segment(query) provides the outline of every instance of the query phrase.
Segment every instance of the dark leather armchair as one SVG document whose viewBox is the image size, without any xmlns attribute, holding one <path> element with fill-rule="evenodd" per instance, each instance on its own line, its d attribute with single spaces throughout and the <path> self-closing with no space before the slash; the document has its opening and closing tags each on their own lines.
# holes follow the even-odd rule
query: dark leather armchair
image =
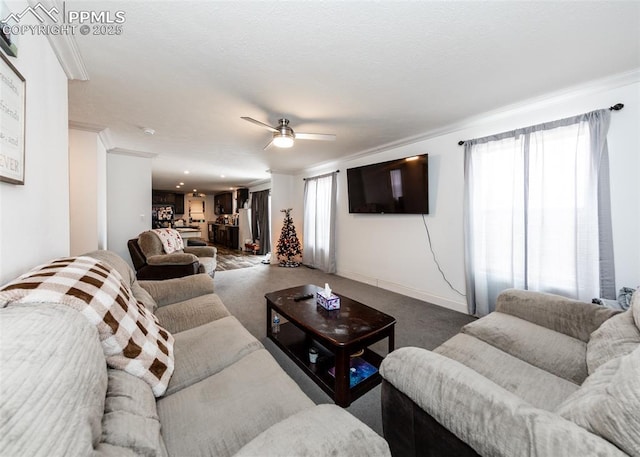
<svg viewBox="0 0 640 457">
<path fill-rule="evenodd" d="M 127 244 L 136 273 L 137 280 L 161 280 L 181 277 L 201 273 L 205 273 L 213 277 L 215 273 L 217 251 L 215 247 L 206 246 L 188 247 L 170 254 L 165 253 L 160 240 L 151 230 L 143 233 L 136 239 L 130 239 Z"/>
</svg>

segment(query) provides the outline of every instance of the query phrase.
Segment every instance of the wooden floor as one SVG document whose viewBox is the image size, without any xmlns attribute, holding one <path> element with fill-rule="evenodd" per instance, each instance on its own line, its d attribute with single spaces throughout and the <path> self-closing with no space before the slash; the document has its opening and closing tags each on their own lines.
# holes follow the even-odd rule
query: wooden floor
<svg viewBox="0 0 640 457">
<path fill-rule="evenodd" d="M 225 271 L 256 266 L 261 264 L 265 256 L 261 255 L 255 255 L 250 252 L 246 252 L 239 250 L 229 249 L 228 247 L 219 245 L 214 245 L 217 250 L 217 264 L 216 271 Z"/>
</svg>

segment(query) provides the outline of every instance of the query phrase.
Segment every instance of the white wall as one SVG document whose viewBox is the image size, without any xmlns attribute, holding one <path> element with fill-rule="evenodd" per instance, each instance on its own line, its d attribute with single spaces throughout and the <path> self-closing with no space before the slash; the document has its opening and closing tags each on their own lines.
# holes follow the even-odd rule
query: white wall
<svg viewBox="0 0 640 457">
<path fill-rule="evenodd" d="M 151 228 L 152 189 L 151 159 L 114 153 L 107 153 L 107 222 L 108 244 L 109 250 L 116 252 L 132 266 L 131 258 L 127 246 L 127 241 L 138 236 L 142 232 Z"/>
<path fill-rule="evenodd" d="M 0 285 L 5 283 L 31 268 L 54 258 L 69 255 L 69 215 L 67 79 L 45 36 L 23 35 L 19 41 L 18 58 L 8 57 L 26 80 L 25 185 L 16 185 L 0 182 Z M 11 2 L 11 10 L 18 13 L 26 6 L 27 2 Z"/>
<path fill-rule="evenodd" d="M 97 249 L 106 247 L 106 151 L 97 133 L 75 129 L 69 129 L 69 169 L 70 191 L 70 255 L 79 255 Z"/>
<path fill-rule="evenodd" d="M 97 194 L 97 214 L 98 244 L 98 249 L 108 249 L 108 236 L 107 232 L 108 228 L 107 221 L 107 155 L 105 147 L 102 141 L 98 138 L 97 151 L 97 174 L 96 178 Z"/>
<path fill-rule="evenodd" d="M 277 245 L 284 223 L 284 213 L 280 210 L 288 208 L 294 208 L 297 199 L 297 195 L 294 191 L 295 185 L 295 177 L 290 175 L 272 173 L 271 178 L 271 250 L 272 254 L 271 259 L 272 264 L 278 264 L 277 253 Z M 298 237 L 302 244 L 302 212 L 294 210 L 291 214 Z"/>
<path fill-rule="evenodd" d="M 342 171 L 338 175 L 337 242 L 337 274 L 457 310 L 466 312 L 466 299 L 449 288 L 438 271 L 429 249 L 424 224 L 420 215 L 357 215 L 348 213 L 346 168 L 425 153 L 429 154 L 429 184 L 430 214 L 425 217 L 437 257 L 450 282 L 461 292 L 465 292 L 463 229 L 463 147 L 457 145 L 459 140 L 475 138 L 562 118 L 621 103 L 625 104 L 624 110 L 613 113 L 608 137 L 609 141 L 613 227 L 617 288 L 624 286 L 636 287 L 640 282 L 640 197 L 637 184 L 640 168 L 640 84 L 637 72 L 601 81 L 570 91 L 480 116 L 449 129 L 448 133 L 434 134 L 431 138 L 378 153 L 340 162 L 336 165 Z M 303 180 L 295 178 L 293 185 L 297 203 L 295 207 L 299 218 L 302 210 Z M 337 169 L 335 163 L 322 169 L 316 169 L 297 177 L 310 176 Z"/>
</svg>

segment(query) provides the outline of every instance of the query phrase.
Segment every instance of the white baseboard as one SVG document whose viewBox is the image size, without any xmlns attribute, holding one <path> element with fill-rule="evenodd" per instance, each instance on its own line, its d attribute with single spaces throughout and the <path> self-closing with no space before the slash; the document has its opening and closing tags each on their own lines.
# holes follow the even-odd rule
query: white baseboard
<svg viewBox="0 0 640 457">
<path fill-rule="evenodd" d="M 343 277 L 394 292 L 444 307 L 464 314 L 468 314 L 466 302 L 459 302 L 435 295 L 416 289 L 405 286 L 392 282 L 370 277 L 353 272 L 345 271 L 338 271 L 336 275 Z"/>
</svg>

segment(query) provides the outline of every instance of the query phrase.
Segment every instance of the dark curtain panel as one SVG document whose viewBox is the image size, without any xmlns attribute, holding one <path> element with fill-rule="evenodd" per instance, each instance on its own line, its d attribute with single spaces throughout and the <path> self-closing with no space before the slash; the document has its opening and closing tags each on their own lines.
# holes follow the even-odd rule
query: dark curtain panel
<svg viewBox="0 0 640 457">
<path fill-rule="evenodd" d="M 251 204 L 252 232 L 255 239 L 260 239 L 260 248 L 257 254 L 264 255 L 271 251 L 270 241 L 269 220 L 269 198 L 270 190 L 265 190 L 252 193 Z"/>
</svg>

